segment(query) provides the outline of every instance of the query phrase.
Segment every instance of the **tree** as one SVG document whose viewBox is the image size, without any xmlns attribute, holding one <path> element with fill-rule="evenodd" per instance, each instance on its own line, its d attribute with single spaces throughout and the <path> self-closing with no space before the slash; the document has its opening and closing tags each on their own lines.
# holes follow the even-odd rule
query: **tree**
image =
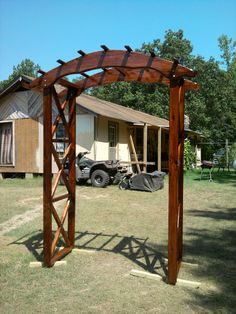
<svg viewBox="0 0 236 314">
<path fill-rule="evenodd" d="M 235 60 L 236 56 L 236 41 L 234 41 L 230 38 L 229 38 L 225 35 L 221 35 L 218 39 L 219 47 L 222 53 L 221 58 L 223 58 L 224 62 L 226 65 L 227 70 L 229 70 L 230 65 L 234 58 Z"/>
<path fill-rule="evenodd" d="M 40 66 L 39 65 L 34 63 L 32 60 L 28 59 L 25 59 L 21 61 L 21 63 L 16 66 L 13 66 L 13 70 L 12 74 L 7 78 L 9 79 L 0 82 L 0 90 L 4 89 L 10 82 L 18 76 L 21 75 L 27 75 L 34 78 L 37 77 L 37 72 L 40 68 Z"/>
<path fill-rule="evenodd" d="M 176 32 L 173 31 L 169 29 L 165 33 L 165 35 L 163 43 L 161 43 L 160 39 L 156 39 L 151 43 L 145 44 L 147 43 L 143 43 L 141 49 L 137 49 L 137 51 L 147 52 L 152 51 L 154 51 L 156 55 L 162 58 L 173 60 L 174 58 L 179 60 L 180 64 L 188 66 L 189 65 L 191 58 L 192 60 L 191 55 L 193 48 L 192 44 L 191 43 L 188 39 L 184 38 L 184 33 L 181 29 Z"/>
<path fill-rule="evenodd" d="M 153 115 L 157 115 L 168 119 L 169 113 L 169 94 L 168 90 L 165 86 L 158 84 L 148 84 L 133 82 L 120 82 L 118 83 L 114 83 L 110 85 L 97 88 L 94 88 L 91 92 L 93 96 L 117 103 L 121 105 L 145 112 Z M 146 52 L 154 51 L 156 55 L 162 58 L 171 59 L 178 58 L 182 64 L 189 65 L 192 59 L 191 53 L 193 48 L 190 41 L 184 38 L 183 29 L 176 32 L 167 29 L 163 43 L 159 38 L 150 43 L 143 43 L 141 48 L 135 50 L 147 53 Z"/>
</svg>

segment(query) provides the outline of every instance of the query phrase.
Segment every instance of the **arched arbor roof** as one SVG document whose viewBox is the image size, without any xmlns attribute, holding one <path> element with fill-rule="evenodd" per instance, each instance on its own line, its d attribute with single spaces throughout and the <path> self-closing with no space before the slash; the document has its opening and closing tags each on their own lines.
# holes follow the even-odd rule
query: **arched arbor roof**
<svg viewBox="0 0 236 314">
<path fill-rule="evenodd" d="M 148 54 L 133 51 L 129 46 L 125 46 L 126 50 L 109 50 L 106 46 L 102 45 L 103 50 L 87 54 L 81 50 L 77 51 L 80 56 L 68 62 L 58 60 L 59 66 L 47 72 L 39 71 L 42 75 L 30 83 L 30 88 L 43 90 L 44 98 L 44 195 L 43 205 L 44 211 L 43 217 L 44 233 L 44 265 L 48 267 L 53 266 L 55 262 L 70 252 L 74 248 L 75 232 L 75 151 L 76 141 L 75 136 L 76 132 L 76 97 L 88 88 L 123 81 L 136 81 L 148 83 L 159 83 L 170 87 L 169 169 L 169 216 L 168 239 L 168 282 L 172 284 L 176 283 L 182 257 L 183 217 L 183 158 L 184 136 L 184 100 L 185 90 L 198 90 L 198 84 L 187 79 L 195 76 L 196 72 L 179 64 L 177 60 L 172 61 L 159 58 L 152 52 Z M 62 139 L 55 138 L 55 133 L 60 122 L 62 122 L 65 128 L 66 137 Z M 59 158 L 55 145 L 58 142 L 67 144 L 63 159 Z M 73 83 L 63 78 L 72 74 L 78 74 L 85 77 Z M 65 182 L 66 194 L 57 195 L 58 184 L 61 179 Z M 61 218 L 60 218 L 56 208 L 56 203 L 62 200 L 66 201 Z M 58 172 L 52 182 L 52 155 L 58 168 Z M 59 113 L 52 123 L 52 108 L 55 104 Z M 57 247 L 60 235 L 63 239 L 65 247 L 58 251 Z M 55 88 L 54 83 L 60 84 L 66 88 L 58 94 Z M 55 233 L 52 229 L 52 219 L 53 217 L 58 227 Z M 88 75 L 92 70 L 102 70 L 96 74 Z M 65 173 L 65 166 L 68 160 L 68 173 Z M 64 225 L 66 218 L 68 219 L 67 231 Z M 68 117 L 66 117 L 64 111 L 67 106 Z"/>
<path fill-rule="evenodd" d="M 31 88 L 39 87 L 44 88 L 50 86 L 58 81 L 62 85 L 70 86 L 78 89 L 78 95 L 87 88 L 102 85 L 109 84 L 113 82 L 124 81 L 136 81 L 148 83 L 160 83 L 169 86 L 171 81 L 187 77 L 194 77 L 196 72 L 179 64 L 177 60 L 172 61 L 159 58 L 152 53 L 146 54 L 138 52 L 134 52 L 128 47 L 127 51 L 119 50 L 110 50 L 104 47 L 104 50 L 86 54 L 80 50 L 80 56 L 70 61 L 66 62 L 59 60 L 58 61 L 61 65 L 47 72 L 41 72 L 43 75 L 35 79 L 30 85 Z M 64 82 L 62 78 L 72 74 L 77 74 L 84 75 L 86 78 L 70 85 L 69 82 Z M 198 84 L 189 80 L 185 80 L 185 89 L 193 90 L 198 88 Z M 101 68 L 101 72 L 89 76 L 87 72 Z"/>
</svg>

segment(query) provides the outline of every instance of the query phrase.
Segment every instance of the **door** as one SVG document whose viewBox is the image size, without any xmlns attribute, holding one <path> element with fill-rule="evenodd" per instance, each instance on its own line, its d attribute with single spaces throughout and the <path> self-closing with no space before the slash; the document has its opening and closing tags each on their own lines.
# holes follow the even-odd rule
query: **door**
<svg viewBox="0 0 236 314">
<path fill-rule="evenodd" d="M 112 160 L 116 160 L 117 158 L 117 153 L 118 135 L 118 123 L 112 122 L 108 122 L 108 132 L 109 150 L 109 159 Z"/>
</svg>

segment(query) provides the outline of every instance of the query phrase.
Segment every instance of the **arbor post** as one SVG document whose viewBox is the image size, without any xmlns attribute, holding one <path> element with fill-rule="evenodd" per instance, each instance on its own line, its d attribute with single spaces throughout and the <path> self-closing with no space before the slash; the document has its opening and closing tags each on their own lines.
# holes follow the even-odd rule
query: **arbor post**
<svg viewBox="0 0 236 314">
<path fill-rule="evenodd" d="M 176 284 L 178 273 L 180 267 L 182 256 L 182 245 L 183 241 L 182 237 L 183 229 L 183 157 L 184 135 L 184 79 L 179 80 L 172 80 L 170 86 L 170 114 L 169 147 L 169 218 L 168 241 L 168 282 L 171 284 Z"/>
<path fill-rule="evenodd" d="M 52 215 L 51 217 L 52 209 L 52 196 L 51 198 L 52 183 L 51 179 L 52 173 L 52 150 L 51 152 L 52 142 L 52 91 L 50 87 L 46 87 L 48 88 L 44 88 L 43 97 L 43 107 L 44 115 L 43 119 L 44 127 L 44 168 L 43 191 L 43 234 L 44 242 L 43 246 L 44 256 L 44 266 L 49 267 L 51 266 L 51 261 L 52 253 L 51 255 L 52 235 Z"/>
<path fill-rule="evenodd" d="M 70 192 L 71 190 L 70 197 L 70 206 L 68 210 L 68 236 L 70 243 L 71 247 L 74 247 L 75 229 L 75 211 L 76 189 L 76 181 L 75 177 L 76 177 L 75 169 L 76 149 L 75 150 L 76 144 L 76 100 L 75 96 L 76 92 L 75 90 L 70 90 L 69 93 L 70 93 L 69 97 L 69 118 L 68 122 L 69 128 L 69 142 L 71 146 L 71 148 L 69 156 L 69 178 Z"/>
</svg>

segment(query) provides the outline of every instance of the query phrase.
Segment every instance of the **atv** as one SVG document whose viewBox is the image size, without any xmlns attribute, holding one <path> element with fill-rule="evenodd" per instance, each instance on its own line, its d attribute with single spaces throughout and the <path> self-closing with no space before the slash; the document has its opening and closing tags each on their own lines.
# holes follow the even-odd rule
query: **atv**
<svg viewBox="0 0 236 314">
<path fill-rule="evenodd" d="M 127 172 L 126 167 L 121 166 L 118 160 L 112 161 L 113 160 L 99 161 L 95 161 L 88 158 L 85 156 L 90 152 L 82 152 L 77 155 L 76 162 L 76 182 L 79 184 L 87 182 L 90 179 L 93 186 L 102 188 L 107 186 L 110 183 L 114 184 L 118 184 L 123 174 Z M 68 161 L 65 165 L 65 173 L 68 174 Z M 63 179 L 61 179 L 61 183 L 64 184 Z"/>
</svg>

